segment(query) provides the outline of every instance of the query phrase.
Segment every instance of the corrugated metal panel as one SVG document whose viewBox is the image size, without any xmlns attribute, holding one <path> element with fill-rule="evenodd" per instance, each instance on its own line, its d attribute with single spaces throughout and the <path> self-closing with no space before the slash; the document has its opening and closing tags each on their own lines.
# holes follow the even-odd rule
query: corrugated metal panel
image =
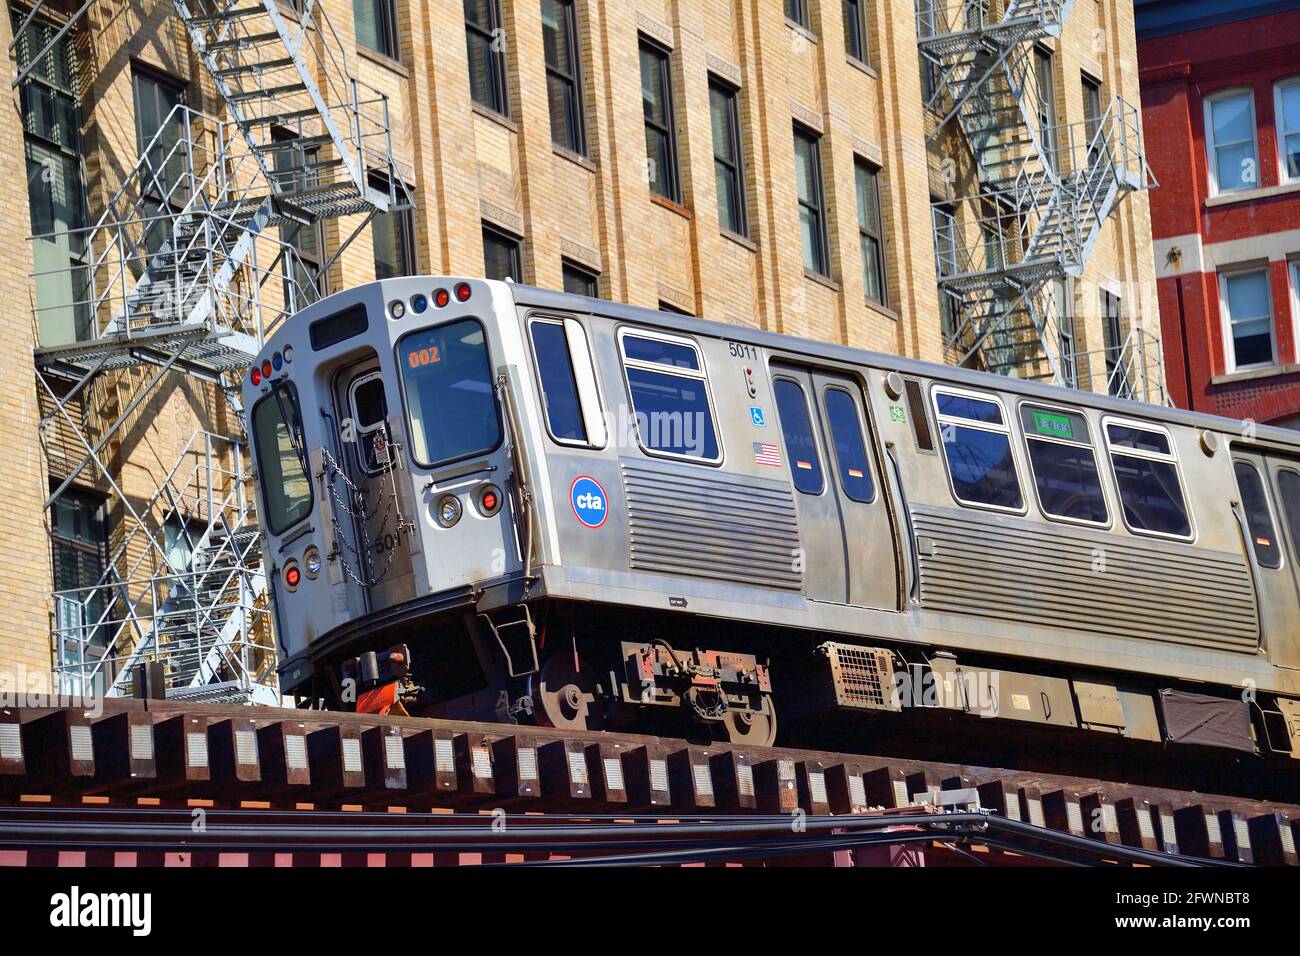
<svg viewBox="0 0 1300 956">
<path fill-rule="evenodd" d="M 1249 569 L 1242 555 L 1207 551 L 1176 543 L 1128 538 L 1064 526 L 1017 526 L 1010 521 L 974 511 L 955 512 L 916 508 L 913 519 L 920 553 L 921 602 L 926 607 L 1050 627 L 1059 627 L 1114 636 L 1145 638 L 1190 646 L 1254 653 L 1258 646 L 1259 624 Z M 1095 564 L 1104 558 L 1105 572 L 1094 571 Z"/>
<path fill-rule="evenodd" d="M 796 510 L 791 489 L 788 483 L 716 473 L 696 466 L 681 466 L 668 463 L 621 460 L 629 528 L 630 565 L 634 569 L 696 576 L 799 591 L 802 587 L 802 573 L 796 569 L 795 555 L 800 545 Z"/>
</svg>

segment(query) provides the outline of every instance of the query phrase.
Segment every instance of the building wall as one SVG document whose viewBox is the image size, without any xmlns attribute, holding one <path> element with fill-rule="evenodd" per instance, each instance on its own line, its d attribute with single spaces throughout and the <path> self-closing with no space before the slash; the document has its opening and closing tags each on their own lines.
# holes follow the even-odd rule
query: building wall
<svg viewBox="0 0 1300 956">
<path fill-rule="evenodd" d="M 1280 165 L 1274 91 L 1276 82 L 1300 76 L 1300 9 L 1251 16 L 1257 9 L 1235 10 L 1233 3 L 1200 4 L 1198 14 L 1210 19 L 1210 25 L 1184 32 L 1169 32 L 1170 3 L 1160 4 L 1162 17 L 1152 21 L 1152 36 L 1139 39 L 1143 109 L 1151 164 L 1162 186 L 1151 197 L 1152 228 L 1166 363 L 1172 395 L 1178 405 L 1237 418 L 1289 424 L 1300 414 L 1300 347 L 1294 330 L 1300 313 L 1291 263 L 1300 258 L 1300 181 L 1289 181 Z M 1277 358 L 1272 367 L 1232 372 L 1225 340 L 1227 316 L 1221 300 L 1220 273 L 1252 264 L 1267 269 Z M 1228 89 L 1248 89 L 1253 95 L 1258 166 L 1255 187 L 1212 195 L 1206 137 L 1205 98 Z"/>
<path fill-rule="evenodd" d="M 552 145 L 538 0 L 502 0 L 510 117 L 497 116 L 471 101 L 462 3 L 451 0 L 396 0 L 400 62 L 357 47 L 352 3 L 323 0 L 351 72 L 389 96 L 395 151 L 416 197 L 416 257 L 421 271 L 474 274 L 483 272 L 482 227 L 488 223 L 523 239 L 523 282 L 559 288 L 563 258 L 599 272 L 601 296 L 653 308 L 663 303 L 702 317 L 937 361 L 945 359 L 938 310 L 930 202 L 955 189 L 937 160 L 963 157 L 954 129 L 927 143 L 937 119 L 923 108 L 914 0 L 866 0 L 869 64 L 847 58 L 840 1 L 811 0 L 808 31 L 789 23 L 778 0 L 577 0 L 587 157 L 575 157 Z M 92 220 L 137 158 L 131 70 L 140 63 L 185 82 L 190 104 L 211 113 L 220 110 L 214 88 L 166 0 L 99 0 L 78 30 Z M 25 309 L 3 334 L 17 366 L 0 384 L 8 410 L 0 430 L 0 486 L 4 491 L 6 548 L 0 550 L 0 588 L 18 610 L 0 619 L 0 659 L 49 663 L 50 554 L 40 511 L 49 476 L 67 465 L 39 458 L 31 360 L 36 335 Z M 173 373 L 110 441 L 106 460 L 133 509 L 144 506 L 197 428 L 233 435 L 240 429 L 214 388 Z M 1103 96 L 1137 100 L 1132 8 L 1125 0 L 1076 1 L 1064 38 L 1054 42 L 1059 122 L 1082 123 L 1081 69 L 1104 81 Z M 1146 199 L 1140 194 L 1126 201 L 1104 229 L 1085 275 L 1071 284 L 1085 348 L 1101 348 L 1098 288 L 1121 293 L 1129 323 L 1147 322 L 1139 290 L 1153 278 Z M 639 35 L 670 49 L 682 203 L 662 202 L 647 187 L 638 58 Z M 718 224 L 708 86 L 711 73 L 738 87 L 749 237 L 727 235 Z M 821 133 L 831 276 L 806 275 L 802 262 L 794 167 L 794 122 Z M 854 171 L 855 157 L 879 167 L 888 305 L 867 301 L 861 272 Z M 5 236 L 16 250 L 29 232 L 22 178 L 22 121 L 11 111 L 0 119 L 0 138 L 14 214 L 5 219 Z M 114 420 L 151 372 L 144 370 L 112 376 L 95 387 L 87 412 L 92 428 Z M 328 274 L 332 289 L 367 281 L 375 276 L 370 232 L 363 229 Z M 7 257 L 0 278 L 11 303 L 32 301 L 30 253 Z M 337 248 L 363 221 L 354 217 L 325 224 L 327 253 Z M 109 482 L 88 472 L 78 483 L 109 493 Z"/>
</svg>

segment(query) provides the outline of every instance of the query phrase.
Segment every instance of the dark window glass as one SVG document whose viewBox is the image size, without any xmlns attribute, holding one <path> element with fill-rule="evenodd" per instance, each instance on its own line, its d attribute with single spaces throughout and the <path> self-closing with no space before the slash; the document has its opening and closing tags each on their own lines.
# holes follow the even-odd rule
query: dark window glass
<svg viewBox="0 0 1300 956">
<path fill-rule="evenodd" d="M 867 298 L 883 305 L 888 303 L 883 249 L 878 176 L 878 171 L 859 159 L 855 164 L 856 194 L 861 253 L 865 293 Z"/>
<path fill-rule="evenodd" d="M 520 239 L 487 226 L 483 227 L 483 240 L 485 271 L 485 278 L 503 280 L 507 278 L 517 282 L 522 280 L 522 260 Z"/>
<path fill-rule="evenodd" d="M 104 648 L 119 616 L 112 600 L 107 600 L 104 585 L 111 583 L 114 575 L 106 560 L 108 552 L 103 500 L 68 489 L 55 500 L 49 509 L 58 643 L 58 665 L 86 664 L 88 648 Z M 92 664 L 100 654 L 90 654 Z"/>
<path fill-rule="evenodd" d="M 394 60 L 400 59 L 400 49 L 397 36 L 397 20 L 394 0 L 353 0 L 355 24 L 357 42 L 361 45 Z"/>
<path fill-rule="evenodd" d="M 689 346 L 659 339 L 644 338 L 628 334 L 623 340 L 624 354 L 628 360 L 651 362 L 687 369 L 699 370 L 699 360 L 697 352 Z"/>
<path fill-rule="evenodd" d="M 1095 456 L 1092 447 L 1030 438 L 1027 444 L 1039 500 L 1044 511 L 1052 516 L 1099 523 L 1104 523 L 1109 519 Z"/>
<path fill-rule="evenodd" d="M 184 101 L 184 85 L 177 81 L 134 68 L 132 76 L 138 153 L 145 162 L 146 178 L 142 186 L 149 214 L 160 218 L 144 228 L 144 245 L 151 254 L 157 253 L 171 232 L 170 224 L 164 216 L 176 215 L 189 200 L 189 189 L 184 177 L 185 159 L 180 142 L 181 123 L 171 112 Z"/>
<path fill-rule="evenodd" d="M 253 411 L 253 427 L 257 453 L 258 472 L 266 510 L 266 522 L 272 534 L 279 534 L 309 515 L 313 505 L 313 492 L 306 465 L 307 455 L 296 389 L 290 382 L 274 388 L 271 394 L 259 400 Z"/>
<path fill-rule="evenodd" d="M 961 395 L 945 393 L 936 393 L 936 404 L 940 415 L 956 417 L 989 424 L 1002 424 L 1003 420 L 1001 409 L 997 403 Z"/>
<path fill-rule="evenodd" d="M 303 309 L 328 293 L 328 278 L 324 269 L 325 253 L 325 238 L 322 222 L 297 222 L 287 219 L 279 227 L 281 241 L 293 248 L 293 253 L 286 255 L 282 267 L 286 301 L 293 312 Z M 322 161 L 319 147 L 299 143 L 296 134 L 279 129 L 272 132 L 275 145 L 272 176 L 283 191 L 292 192 L 310 189 L 320 185 L 320 171 L 316 166 Z"/>
<path fill-rule="evenodd" d="M 1108 424 L 1107 429 L 1110 445 L 1124 447 L 1166 455 L 1171 455 L 1169 440 L 1164 433 L 1115 424 Z"/>
<path fill-rule="evenodd" d="M 1281 566 L 1282 560 L 1266 491 L 1258 471 L 1249 462 L 1237 461 L 1234 466 L 1241 497 L 1257 561 L 1262 567 L 1275 569 Z"/>
<path fill-rule="evenodd" d="M 1291 538 L 1293 558 L 1300 559 L 1300 508 L 1300 474 L 1288 469 L 1279 471 L 1277 477 L 1281 501 L 1281 511 Z"/>
<path fill-rule="evenodd" d="M 784 9 L 786 18 L 808 29 L 809 24 L 808 19 L 808 7 L 807 0 L 784 0 Z"/>
<path fill-rule="evenodd" d="M 829 258 L 819 137 L 796 126 L 794 135 L 795 170 L 804 268 L 809 271 L 824 276 L 829 276 Z"/>
<path fill-rule="evenodd" d="M 537 320 L 531 327 L 531 336 L 538 367 L 542 394 L 548 421 L 552 434 L 556 439 L 586 442 L 588 438 L 563 323 Z"/>
<path fill-rule="evenodd" d="M 681 202 L 678 174 L 669 52 L 643 39 L 640 46 L 640 66 L 646 146 L 648 184 L 653 192 L 675 203 Z"/>
<path fill-rule="evenodd" d="M 365 306 L 360 304 L 328 317 L 314 321 L 309 328 L 309 336 L 313 350 L 319 351 L 364 332 L 368 329 L 368 318 Z"/>
<path fill-rule="evenodd" d="M 691 377 L 637 367 L 626 368 L 638 430 L 642 443 L 648 450 L 709 460 L 718 458 L 718 447 L 704 380 L 697 377 Z"/>
<path fill-rule="evenodd" d="M 847 497 L 857 502 L 871 502 L 874 498 L 874 489 L 868 461 L 868 454 L 856 400 L 847 392 L 837 388 L 827 388 L 824 394 L 826 413 L 842 488 Z"/>
<path fill-rule="evenodd" d="M 377 474 L 385 468 L 386 461 L 382 463 L 375 446 L 381 432 L 387 439 L 388 431 L 386 426 L 387 406 L 382 376 L 369 373 L 353 385 L 352 392 L 353 413 L 363 470 L 370 474 Z"/>
<path fill-rule="evenodd" d="M 576 11 L 572 0 L 541 0 L 541 13 L 552 138 L 556 144 L 577 154 L 585 155 L 586 151 L 582 110 Z"/>
<path fill-rule="evenodd" d="M 1179 481 L 1176 463 L 1169 461 L 1144 458 L 1112 452 L 1112 462 L 1127 524 L 1132 530 L 1166 534 L 1185 537 L 1190 535 L 1191 529 Z"/>
<path fill-rule="evenodd" d="M 415 252 L 414 210 L 408 207 L 377 214 L 372 218 L 371 228 L 376 280 L 416 274 L 417 268 Z M 372 175 L 371 186 L 385 193 L 390 192 L 388 180 Z M 405 190 L 400 188 L 395 192 L 398 197 L 405 195 Z"/>
<path fill-rule="evenodd" d="M 467 48 L 472 99 L 478 104 L 503 116 L 509 115 L 506 73 L 505 34 L 501 17 L 500 0 L 464 0 Z"/>
<path fill-rule="evenodd" d="M 409 334 L 399 342 L 399 358 L 409 420 L 412 453 L 417 463 L 427 467 L 493 450 L 501 441 L 501 427 L 494 398 L 493 379 L 483 328 L 476 320 L 467 319 Z"/>
<path fill-rule="evenodd" d="M 846 55 L 862 63 L 869 62 L 864 4 L 863 0 L 842 0 Z"/>
<path fill-rule="evenodd" d="M 962 502 L 1018 510 L 1024 506 L 1017 476 L 1009 436 L 1006 432 L 984 430 L 946 422 L 941 424 L 941 435 L 956 498 Z"/>
<path fill-rule="evenodd" d="M 821 493 L 824 486 L 823 475 L 804 392 L 798 384 L 788 379 L 777 379 L 774 383 L 774 395 L 780 419 L 784 442 L 794 485 L 800 492 L 816 495 Z"/>
<path fill-rule="evenodd" d="M 741 143 L 740 138 L 738 92 L 732 87 L 712 78 L 709 85 L 716 189 L 720 227 L 741 236 L 748 236 L 747 212 L 744 186 Z"/>
<path fill-rule="evenodd" d="M 562 266 L 563 289 L 567 293 L 581 295 L 594 298 L 599 296 L 599 275 L 593 271 L 564 259 Z"/>
</svg>

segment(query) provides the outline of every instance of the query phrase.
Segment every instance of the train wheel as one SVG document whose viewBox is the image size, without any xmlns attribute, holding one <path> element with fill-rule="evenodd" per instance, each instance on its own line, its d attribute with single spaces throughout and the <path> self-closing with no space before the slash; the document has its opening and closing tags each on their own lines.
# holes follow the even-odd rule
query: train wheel
<svg viewBox="0 0 1300 956">
<path fill-rule="evenodd" d="M 777 723 L 774 705 L 769 697 L 766 713 L 759 714 L 737 710 L 729 711 L 721 722 L 721 730 L 723 738 L 732 744 L 752 746 L 772 746 L 775 742 Z"/>
<path fill-rule="evenodd" d="M 545 661 L 539 678 L 537 698 L 539 723 L 556 729 L 573 730 L 601 730 L 604 723 L 604 705 L 594 677 L 584 663 L 575 669 L 573 655 L 569 653 L 557 653 Z"/>
</svg>

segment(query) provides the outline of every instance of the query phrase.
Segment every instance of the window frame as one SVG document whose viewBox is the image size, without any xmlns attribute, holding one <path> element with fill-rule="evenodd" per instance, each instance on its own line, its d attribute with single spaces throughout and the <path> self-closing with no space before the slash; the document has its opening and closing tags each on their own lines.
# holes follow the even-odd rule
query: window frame
<svg viewBox="0 0 1300 956">
<path fill-rule="evenodd" d="M 408 207 L 389 211 L 375 216 L 371 223 L 371 236 L 373 245 L 375 223 L 379 221 L 380 216 L 397 217 L 394 221 L 398 237 L 399 254 L 402 259 L 400 276 L 410 276 L 417 275 L 419 271 L 414 210 Z M 368 175 L 368 180 L 371 186 L 385 192 L 392 192 L 392 188 L 395 184 L 382 172 L 371 170 Z M 376 258 L 372 247 L 372 258 Z M 378 269 L 376 269 L 376 278 L 378 278 Z"/>
<path fill-rule="evenodd" d="M 717 203 L 719 211 L 719 224 L 723 231 L 748 240 L 750 236 L 750 225 L 747 205 L 748 199 L 745 178 L 745 170 L 740 111 L 740 87 L 712 73 L 708 73 L 711 115 L 712 120 L 712 94 L 715 89 L 725 98 L 727 111 L 727 132 L 735 159 L 734 164 L 718 156 L 716 140 L 712 142 L 715 174 L 715 190 L 718 165 L 722 164 L 728 170 L 736 185 L 738 230 L 721 220 L 721 204 Z"/>
<path fill-rule="evenodd" d="M 575 0 L 551 0 L 563 8 L 564 32 L 572 63 L 572 73 L 565 73 L 548 61 L 543 50 L 544 69 L 546 76 L 554 76 L 565 84 L 568 95 L 565 103 L 573 112 L 565 117 L 575 145 L 571 147 L 556 138 L 553 125 L 551 131 L 552 145 L 588 159 L 583 87 L 583 75 L 577 9 Z M 548 83 L 548 108 L 549 104 L 549 87 Z"/>
<path fill-rule="evenodd" d="M 401 45 L 398 30 L 398 14 L 396 0 L 354 0 L 353 5 L 354 27 L 354 38 L 358 46 L 394 62 L 401 63 Z M 355 28 L 356 10 L 358 3 L 366 3 L 374 6 L 378 14 L 378 21 L 375 26 L 376 37 L 381 48 L 372 47 L 362 41 Z"/>
<path fill-rule="evenodd" d="M 808 0 L 783 0 L 783 13 L 787 21 L 807 31 L 811 31 L 809 4 Z M 792 8 L 795 15 L 791 16 Z"/>
<path fill-rule="evenodd" d="M 592 268 L 567 257 L 561 257 L 562 283 L 568 274 L 581 275 L 584 280 L 589 280 L 594 289 L 594 293 L 588 296 L 584 293 L 573 293 L 565 289 L 565 294 L 580 295 L 590 298 L 600 298 L 600 273 Z"/>
<path fill-rule="evenodd" d="M 720 430 L 703 351 L 693 337 L 672 334 L 641 326 L 621 324 L 616 331 L 620 370 L 634 424 L 638 412 L 627 372 L 628 368 L 640 368 L 659 373 L 697 379 L 703 383 L 706 401 L 717 446 L 717 457 L 712 459 L 648 448 L 638 426 L 634 428 L 639 449 L 648 456 L 715 467 L 722 466 L 726 457 L 724 437 Z M 624 342 L 629 335 L 685 346 L 693 350 L 698 360 L 699 369 L 695 370 L 627 357 Z"/>
<path fill-rule="evenodd" d="M 1259 165 L 1259 135 L 1253 87 L 1234 86 L 1222 89 L 1203 97 L 1203 118 L 1209 192 L 1211 197 L 1227 193 L 1245 192 L 1262 187 Z M 1254 183 L 1247 183 L 1240 186 L 1224 188 L 1219 184 L 1218 177 L 1217 150 L 1219 146 L 1214 135 L 1213 108 L 1215 103 L 1243 95 L 1248 99 L 1250 108 L 1251 143 L 1255 166 L 1256 178 Z M 1244 140 L 1227 145 L 1240 145 Z"/>
<path fill-rule="evenodd" d="M 1280 185 L 1300 183 L 1300 173 L 1289 175 L 1286 157 L 1285 140 L 1288 135 L 1300 136 L 1300 118 L 1295 127 L 1289 130 L 1284 126 L 1285 116 L 1283 105 L 1283 90 L 1293 87 L 1300 88 L 1300 75 L 1277 81 L 1274 85 L 1274 127 L 1278 166 L 1278 181 Z"/>
<path fill-rule="evenodd" d="M 1282 504 L 1274 499 L 1281 496 L 1274 494 L 1269 479 L 1267 458 L 1258 463 L 1249 459 L 1233 456 L 1231 460 L 1238 499 L 1241 503 L 1241 509 L 1249 539 L 1247 543 L 1250 558 L 1256 566 L 1267 571 L 1280 571 L 1287 567 L 1287 550 L 1282 543 L 1284 534 L 1282 526 Z M 1236 471 L 1238 465 L 1244 466 L 1252 470 L 1259 483 L 1272 527 L 1278 558 L 1278 565 L 1272 566 L 1262 563 L 1256 550 L 1255 529 L 1251 527 L 1250 520 L 1241 491 L 1241 483 Z"/>
<path fill-rule="evenodd" d="M 816 266 L 811 268 L 803 262 L 804 270 L 826 279 L 832 279 L 831 270 L 827 200 L 825 192 L 825 176 L 821 148 L 822 135 L 795 121 L 793 125 L 793 140 L 805 139 L 811 147 L 810 160 L 813 172 L 812 190 L 816 205 L 812 206 L 799 197 L 799 185 L 796 175 L 795 190 L 797 210 L 808 209 L 816 214 L 818 228 L 814 237 Z M 803 250 L 801 234 L 801 260 Z"/>
<path fill-rule="evenodd" d="M 779 419 L 780 411 L 776 396 L 777 383 L 783 381 L 796 387 L 803 401 L 809 430 L 817 460 L 816 464 L 821 477 L 821 486 L 816 492 L 800 488 L 795 478 L 796 463 L 786 438 L 784 421 L 780 422 L 781 446 L 786 459 L 792 488 L 799 494 L 812 498 L 821 498 L 827 494 L 830 483 L 828 477 L 830 460 L 818 435 L 819 410 L 812 402 L 801 381 L 793 375 L 777 369 L 771 377 L 773 404 Z M 814 394 L 811 399 L 816 399 L 815 384 L 811 382 Z"/>
<path fill-rule="evenodd" d="M 467 48 L 470 42 L 470 33 L 487 40 L 489 53 L 488 74 L 490 93 L 499 103 L 485 103 L 473 96 L 472 71 L 470 77 L 471 102 L 486 110 L 507 119 L 511 116 L 506 50 L 504 44 L 500 50 L 494 49 L 496 41 L 496 31 L 502 31 L 501 35 L 505 37 L 501 7 L 501 0 L 487 0 L 489 23 L 481 24 L 465 16 L 465 24 Z"/>
<path fill-rule="evenodd" d="M 1006 404 L 999 395 L 935 382 L 930 389 L 930 407 L 934 414 L 937 445 L 940 450 L 951 498 L 960 507 L 1024 516 L 1028 514 L 1029 498 L 1020 477 L 1022 471 L 1015 429 L 1007 412 Z M 943 429 L 946 424 L 1005 434 L 1008 440 L 1008 447 L 1022 504 L 1019 509 L 964 500 L 957 494 L 948 455 L 947 444 L 943 440 Z M 1002 418 L 1001 425 L 943 414 L 939 408 L 938 397 L 944 394 L 986 402 L 997 405 Z"/>
<path fill-rule="evenodd" d="M 524 279 L 522 274 L 523 268 L 523 238 L 484 220 L 481 224 L 481 234 L 485 246 L 490 235 L 510 244 L 510 258 L 515 274 L 511 276 L 514 282 L 522 283 Z M 504 281 L 504 276 L 503 279 L 495 281 Z"/>
<path fill-rule="evenodd" d="M 1230 373 L 1262 370 L 1276 367 L 1278 363 L 1278 330 L 1269 263 L 1226 268 L 1218 271 L 1220 317 L 1224 348 L 1225 372 Z M 1268 313 L 1271 359 L 1267 362 L 1242 365 L 1237 362 L 1235 339 L 1233 335 L 1233 318 L 1229 307 L 1228 280 L 1262 274 L 1268 302 Z M 1251 318 L 1239 321 L 1252 321 Z"/>
<path fill-rule="evenodd" d="M 526 342 L 536 380 L 537 393 L 541 404 L 541 415 L 548 435 L 553 442 L 562 446 L 600 450 L 606 448 L 609 441 L 599 377 L 586 328 L 575 316 L 561 313 L 535 312 L 528 315 L 526 321 Z M 569 361 L 584 427 L 587 433 L 586 439 L 560 438 L 554 432 L 551 425 L 542 375 L 532 331 L 536 324 L 559 325 L 564 333 Z M 593 423 L 600 425 L 600 441 L 596 441 L 593 434 Z M 574 351 L 575 342 L 580 342 L 583 355 L 578 357 Z M 594 412 L 589 412 L 588 398 L 594 404 Z M 578 360 L 585 357 L 585 364 Z"/>
<path fill-rule="evenodd" d="M 1114 484 L 1118 512 L 1126 530 L 1135 535 L 1184 542 L 1195 542 L 1197 535 L 1197 529 L 1192 501 L 1187 493 L 1186 480 L 1172 432 L 1164 425 L 1113 415 L 1103 415 L 1100 424 L 1111 479 Z M 1179 488 L 1189 528 L 1188 536 L 1133 528 L 1128 521 L 1120 483 L 1114 467 L 1114 457 L 1116 453 L 1126 456 L 1173 463 L 1179 483 Z M 1169 454 L 1124 446 L 1113 446 L 1108 430 L 1111 424 L 1148 432 L 1159 433 L 1167 440 L 1170 450 Z"/>
<path fill-rule="evenodd" d="M 1026 462 L 1038 510 L 1046 520 L 1102 530 L 1113 530 L 1115 523 L 1112 495 L 1106 484 L 1100 458 L 1100 450 L 1092 437 L 1092 423 L 1085 409 L 1026 398 L 1022 398 L 1016 404 L 1017 419 L 1022 423 L 1020 429 Z M 1105 522 L 1099 522 L 1055 514 L 1048 512 L 1038 491 L 1036 470 L 1029 444 L 1031 440 L 1081 447 L 1086 445 L 1093 453 L 1098 483 L 1107 516 Z M 1050 412 L 1064 412 L 1082 417 L 1088 432 L 1087 442 L 1074 441 L 1036 434 L 1032 435 L 1025 431 L 1022 417 L 1024 408 L 1037 409 Z"/>
<path fill-rule="evenodd" d="M 864 262 L 864 293 L 866 282 L 866 251 L 868 239 L 874 242 L 875 256 L 875 265 L 881 296 L 878 300 L 866 294 L 867 300 L 885 308 L 890 308 L 889 284 L 884 249 L 883 213 L 880 198 L 880 176 L 882 168 L 864 158 L 855 156 L 854 162 L 855 182 L 855 200 L 857 199 L 858 175 L 864 173 L 871 177 L 877 227 L 877 232 L 873 233 L 865 226 L 859 214 L 858 225 L 860 248 Z"/>
<path fill-rule="evenodd" d="M 646 115 L 643 107 L 643 132 L 646 138 L 647 162 L 651 159 L 649 152 L 649 134 L 652 129 L 666 139 L 671 160 L 665 175 L 658 176 L 658 182 L 665 187 L 666 192 L 659 192 L 647 175 L 647 186 L 652 194 L 680 206 L 683 200 L 681 187 L 680 164 L 676 127 L 675 102 L 672 79 L 672 51 L 668 48 L 643 34 L 638 33 L 638 54 L 639 68 L 643 66 L 643 56 L 647 52 L 657 58 L 656 69 L 663 93 L 663 107 L 667 125 L 663 126 Z M 642 74 L 642 87 L 646 79 Z"/>
<path fill-rule="evenodd" d="M 841 7 L 842 12 L 845 7 L 851 5 L 854 13 L 852 22 L 848 17 L 844 17 L 845 54 L 848 59 L 856 63 L 866 66 L 871 66 L 868 21 L 868 16 L 866 6 L 866 0 L 842 0 Z M 855 54 L 850 48 L 849 41 L 851 37 L 856 37 L 860 49 L 859 54 Z"/>
</svg>

